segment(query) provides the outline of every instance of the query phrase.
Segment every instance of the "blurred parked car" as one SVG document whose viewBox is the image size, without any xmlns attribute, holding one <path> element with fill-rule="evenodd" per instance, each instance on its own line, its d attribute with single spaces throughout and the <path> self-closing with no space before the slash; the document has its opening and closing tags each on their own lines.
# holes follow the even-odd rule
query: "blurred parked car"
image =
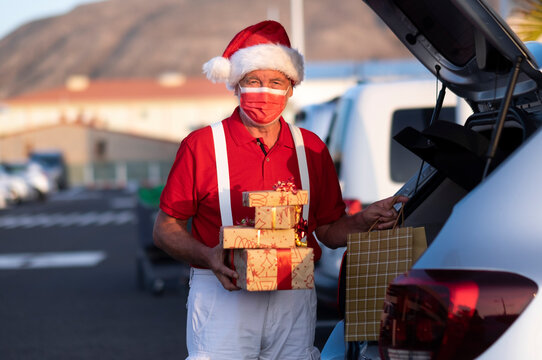
<svg viewBox="0 0 542 360">
<path fill-rule="evenodd" d="M 56 188 L 56 186 L 45 171 L 42 165 L 34 161 L 28 161 L 30 162 L 16 163 L 8 163 L 4 164 L 4 167 L 9 174 L 22 178 L 31 188 L 35 196 L 40 200 L 45 200 Z"/>
<path fill-rule="evenodd" d="M 424 129 L 406 128 L 395 134 L 395 140 L 420 158 L 419 171 L 397 192 L 411 197 L 405 207 L 405 226 L 425 227 L 428 244 L 427 250 L 408 273 L 395 279 L 389 286 L 382 316 L 378 356 L 372 343 L 343 343 L 340 323 L 322 350 L 322 359 L 462 359 L 540 358 L 538 343 L 542 336 L 542 299 L 537 294 L 542 281 L 540 262 L 542 227 L 536 201 L 541 195 L 542 171 L 538 165 L 542 147 L 542 76 L 538 64 L 542 64 L 542 43 L 523 44 L 501 18 L 481 0 L 402 1 L 390 0 L 365 0 L 412 53 L 441 81 L 444 87 L 468 102 L 473 112 L 462 125 L 438 120 L 444 101 L 439 95 L 432 120 Z"/>
<path fill-rule="evenodd" d="M 321 103 L 307 105 L 300 109 L 300 110 L 295 117 L 295 122 L 297 126 L 310 130 L 320 137 L 325 143 L 329 135 L 338 100 L 338 98 L 334 98 L 334 99 Z"/>
<path fill-rule="evenodd" d="M 7 202 L 13 204 L 20 204 L 20 203 L 36 199 L 37 197 L 37 193 L 33 187 L 21 176 L 17 174 L 13 174 L 8 170 L 6 169 L 5 165 L 0 164 L 0 181 L 5 189 L 7 189 L 8 196 L 7 197 Z"/>
<path fill-rule="evenodd" d="M 0 178 L 0 210 L 8 207 L 8 197 L 9 191 L 6 186 Z"/>
<path fill-rule="evenodd" d="M 66 164 L 63 155 L 60 151 L 50 150 L 52 151 L 35 151 L 29 154 L 29 160 L 35 162 L 36 162 L 43 166 L 43 168 L 50 178 L 54 180 L 55 186 L 60 190 L 65 190 L 68 186 L 68 177 Z"/>
</svg>

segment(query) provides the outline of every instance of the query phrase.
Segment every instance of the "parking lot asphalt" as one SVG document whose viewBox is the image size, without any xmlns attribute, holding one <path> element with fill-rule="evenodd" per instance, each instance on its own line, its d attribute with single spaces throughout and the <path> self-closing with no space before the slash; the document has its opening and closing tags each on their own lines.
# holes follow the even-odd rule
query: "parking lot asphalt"
<svg viewBox="0 0 542 360">
<path fill-rule="evenodd" d="M 91 191 L 80 189 L 72 189 L 54 196 L 45 203 L 30 203 L 0 211 L 0 347 L 0 359 L 183 359 L 187 356 L 185 344 L 186 299 L 188 288 L 183 281 L 157 296 L 138 286 L 136 259 L 141 249 L 141 240 L 138 236 L 135 195 L 121 191 Z M 315 343 L 321 350 L 336 321 L 335 313 L 329 309 L 319 308 Z"/>
</svg>

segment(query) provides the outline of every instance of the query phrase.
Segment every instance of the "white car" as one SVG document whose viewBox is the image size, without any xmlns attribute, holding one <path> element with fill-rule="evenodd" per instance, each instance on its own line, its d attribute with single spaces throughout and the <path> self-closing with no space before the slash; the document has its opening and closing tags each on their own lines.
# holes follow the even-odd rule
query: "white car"
<svg viewBox="0 0 542 360">
<path fill-rule="evenodd" d="M 539 70 L 542 58 L 542 43 L 523 44 L 501 18 L 481 0 L 421 0 L 415 1 L 365 0 L 405 45 L 442 83 L 447 89 L 468 102 L 474 113 L 462 125 L 434 120 L 425 130 L 406 128 L 393 138 L 420 158 L 420 170 L 397 192 L 411 197 L 405 207 L 405 226 L 425 227 L 429 247 L 408 273 L 395 279 L 389 286 L 384 305 L 378 344 L 350 343 L 345 347 L 339 325 L 322 351 L 322 360 L 339 359 L 532 359 L 541 358 L 539 344 L 542 334 L 542 298 L 537 294 L 542 282 L 540 255 L 542 251 L 542 229 L 537 202 L 541 196 L 542 170 L 539 165 L 542 146 L 542 74 Z M 436 114 L 442 105 L 440 96 L 435 106 Z"/>
<path fill-rule="evenodd" d="M 4 164 L 4 168 L 12 175 L 23 179 L 31 189 L 34 199 L 44 200 L 56 190 L 56 185 L 54 179 L 48 175 L 48 174 L 41 164 L 33 161 L 27 161 L 29 162 Z"/>
<path fill-rule="evenodd" d="M 0 182 L 7 191 L 7 202 L 10 203 L 17 204 L 37 198 L 37 194 L 31 186 L 22 176 L 10 173 L 5 166 L 0 164 Z"/>
<path fill-rule="evenodd" d="M 0 210 L 4 209 L 8 207 L 8 197 L 9 191 L 2 181 L 0 181 Z"/>
</svg>

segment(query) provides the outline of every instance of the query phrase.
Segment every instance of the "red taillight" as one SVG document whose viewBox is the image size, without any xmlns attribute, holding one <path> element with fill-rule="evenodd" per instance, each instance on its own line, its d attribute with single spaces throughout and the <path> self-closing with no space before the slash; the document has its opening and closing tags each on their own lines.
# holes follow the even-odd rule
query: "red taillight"
<svg viewBox="0 0 542 360">
<path fill-rule="evenodd" d="M 516 319 L 534 297 L 538 289 L 537 285 L 531 280 L 516 274 L 502 272 L 451 270 L 411 270 L 408 274 L 398 277 L 388 288 L 382 319 L 380 337 L 380 351 L 382 359 L 431 359 L 436 360 L 459 359 L 472 359 L 479 355 L 496 341 Z"/>
<path fill-rule="evenodd" d="M 346 207 L 346 211 L 348 215 L 352 215 L 357 213 L 361 211 L 362 209 L 362 204 L 359 200 L 355 199 L 342 199 L 345 203 Z"/>
</svg>

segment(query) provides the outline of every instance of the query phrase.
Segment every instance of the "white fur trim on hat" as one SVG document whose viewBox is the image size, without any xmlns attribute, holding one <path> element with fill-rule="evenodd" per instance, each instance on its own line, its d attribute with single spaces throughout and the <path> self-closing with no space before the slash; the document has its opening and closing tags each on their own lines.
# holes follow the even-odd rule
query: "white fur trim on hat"
<svg viewBox="0 0 542 360">
<path fill-rule="evenodd" d="M 281 71 L 296 85 L 302 81 L 304 76 L 304 60 L 302 55 L 295 49 L 278 44 L 260 44 L 237 50 L 230 58 L 231 70 L 227 84 L 229 88 L 234 88 L 243 77 L 248 73 L 255 70 L 264 70 L 268 69 Z"/>
<path fill-rule="evenodd" d="M 213 58 L 207 62 L 203 66 L 203 71 L 207 78 L 213 82 L 227 82 L 230 76 L 231 70 L 231 64 L 229 60 L 221 56 Z"/>
</svg>

